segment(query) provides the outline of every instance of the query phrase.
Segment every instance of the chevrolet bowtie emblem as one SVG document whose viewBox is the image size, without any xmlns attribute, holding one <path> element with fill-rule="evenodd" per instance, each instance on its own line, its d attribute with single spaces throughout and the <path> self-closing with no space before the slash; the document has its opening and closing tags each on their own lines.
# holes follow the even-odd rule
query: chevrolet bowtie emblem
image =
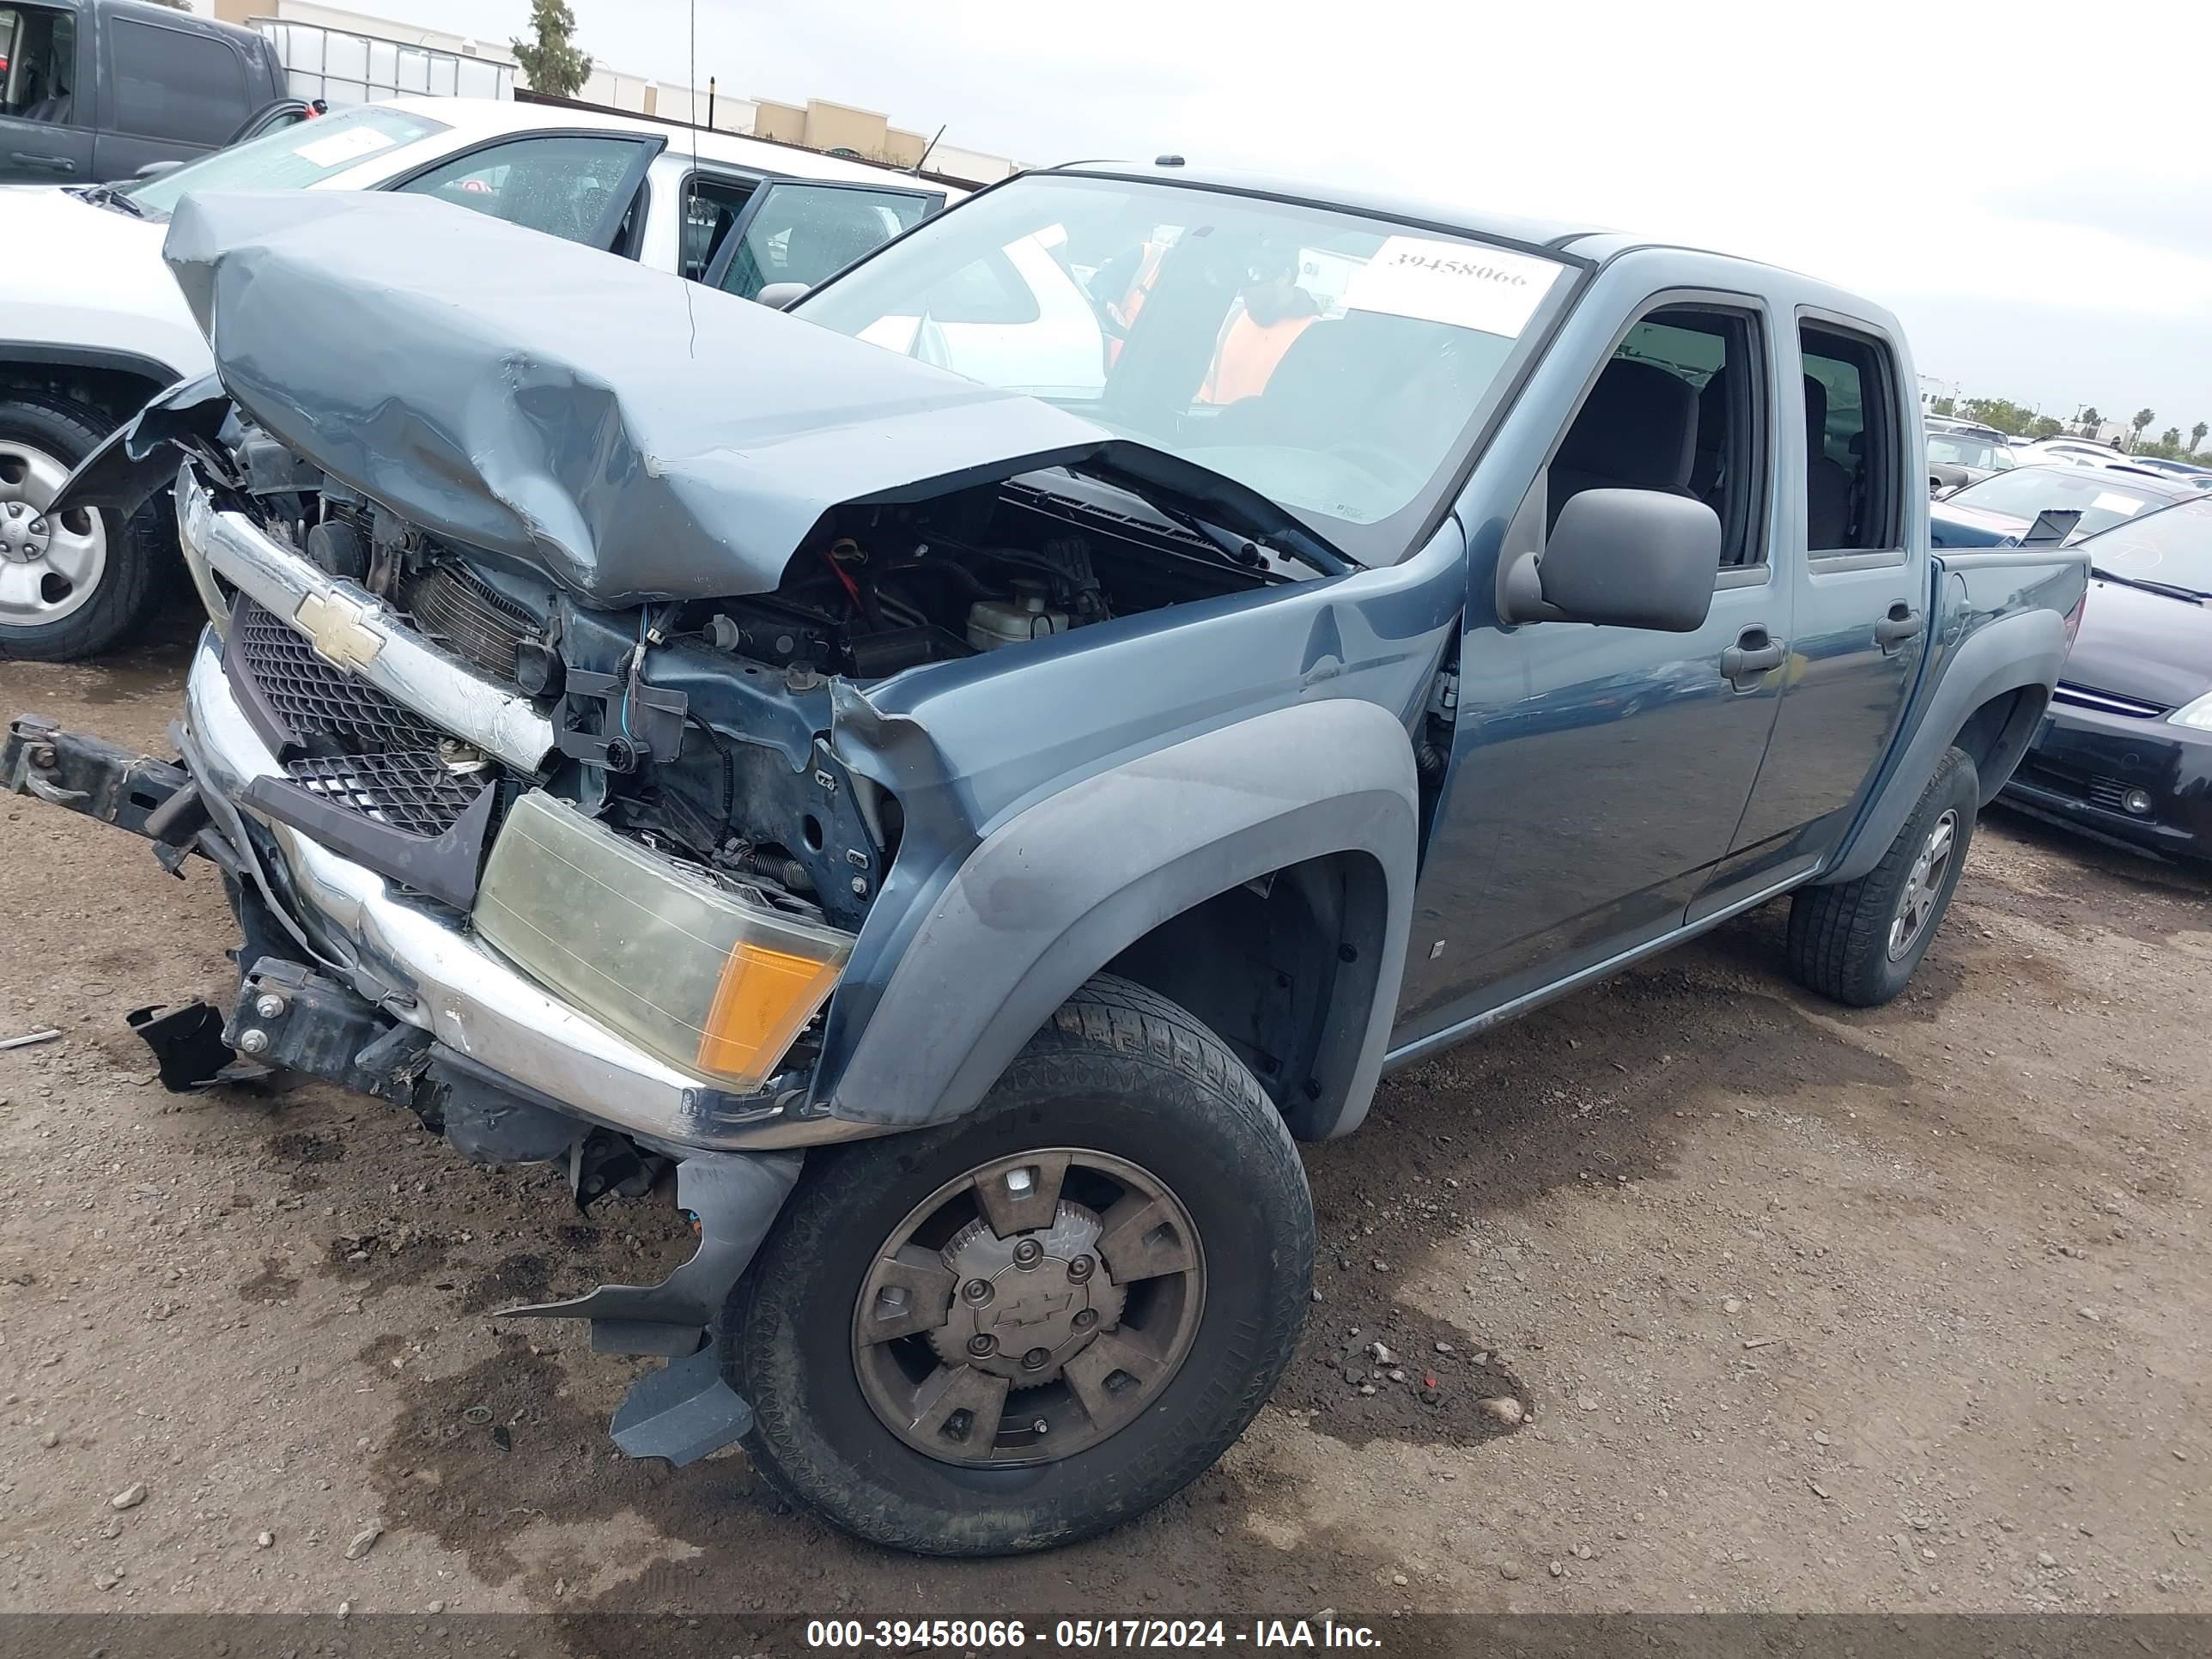
<svg viewBox="0 0 2212 1659">
<path fill-rule="evenodd" d="M 1002 1305 L 992 1323 L 1000 1327 L 1024 1327 L 1037 1323 L 1066 1310 L 1074 1298 L 1074 1291 L 1067 1290 L 1041 1290 Z"/>
<path fill-rule="evenodd" d="M 332 665 L 350 672 L 358 672 L 380 654 L 385 637 L 368 622 L 370 610 L 338 597 L 329 598 L 310 593 L 297 607 L 293 619 L 295 626 L 308 639 L 319 656 Z"/>
</svg>

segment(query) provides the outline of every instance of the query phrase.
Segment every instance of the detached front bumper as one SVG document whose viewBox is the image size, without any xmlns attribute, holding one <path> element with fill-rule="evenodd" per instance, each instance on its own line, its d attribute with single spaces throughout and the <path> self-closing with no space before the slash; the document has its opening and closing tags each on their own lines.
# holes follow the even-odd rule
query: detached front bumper
<svg viewBox="0 0 2212 1659">
<path fill-rule="evenodd" d="M 2159 854 L 2179 857 L 2212 858 L 2212 734 L 2166 721 L 2061 703 L 2046 713 L 2030 750 L 2002 791 L 2002 799 L 2035 815 Z"/>
</svg>

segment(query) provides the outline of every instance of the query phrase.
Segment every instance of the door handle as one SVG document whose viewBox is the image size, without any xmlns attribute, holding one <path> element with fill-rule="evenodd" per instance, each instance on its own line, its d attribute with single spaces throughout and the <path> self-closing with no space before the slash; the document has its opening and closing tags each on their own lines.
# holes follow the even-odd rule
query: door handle
<svg viewBox="0 0 2212 1659">
<path fill-rule="evenodd" d="M 1767 673 L 1781 666 L 1787 657 L 1784 645 L 1773 640 L 1763 626 L 1753 626 L 1742 629 L 1735 644 L 1723 649 L 1720 658 L 1721 674 L 1740 690 L 1750 690 Z"/>
<path fill-rule="evenodd" d="M 1899 600 L 1891 605 L 1886 617 L 1876 622 L 1874 635 L 1886 654 L 1894 653 L 1895 649 L 1920 634 L 1924 625 L 1924 617 L 1921 612 L 1911 609 L 1905 601 Z"/>
<path fill-rule="evenodd" d="M 16 165 L 38 170 L 61 173 L 73 173 L 76 169 L 75 161 L 66 158 L 46 156 L 21 152 L 11 152 L 9 158 L 11 162 Z"/>
</svg>

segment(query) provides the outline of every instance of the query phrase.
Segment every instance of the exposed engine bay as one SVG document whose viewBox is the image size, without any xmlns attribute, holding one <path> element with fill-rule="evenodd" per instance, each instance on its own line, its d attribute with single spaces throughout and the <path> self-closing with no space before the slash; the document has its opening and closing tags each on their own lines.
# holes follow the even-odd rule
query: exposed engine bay
<svg viewBox="0 0 2212 1659">
<path fill-rule="evenodd" d="M 548 711 L 557 732 L 558 765 L 538 783 L 621 833 L 793 913 L 855 930 L 897 848 L 902 823 L 897 799 L 841 766 L 828 748 L 831 680 L 870 684 L 911 670 L 1022 649 L 1131 614 L 1289 580 L 1304 572 L 1261 549 L 1153 508 L 1117 487 L 1064 471 L 1041 472 L 909 505 L 847 506 L 829 515 L 772 592 L 726 599 L 674 599 L 613 611 L 591 606 L 519 562 L 444 543 L 324 475 L 257 428 L 231 445 L 202 451 L 201 464 L 266 532 L 333 576 L 358 583 L 406 616 L 423 635 Z M 497 817 L 526 781 L 451 736 L 418 732 L 408 790 L 385 799 L 352 763 L 392 755 L 396 734 L 367 721 L 295 720 L 291 772 L 302 787 L 420 833 L 441 833 L 488 787 Z M 282 623 L 248 611 L 237 630 L 241 653 L 306 653 Z M 404 794 L 426 796 L 434 810 L 413 815 Z"/>
</svg>

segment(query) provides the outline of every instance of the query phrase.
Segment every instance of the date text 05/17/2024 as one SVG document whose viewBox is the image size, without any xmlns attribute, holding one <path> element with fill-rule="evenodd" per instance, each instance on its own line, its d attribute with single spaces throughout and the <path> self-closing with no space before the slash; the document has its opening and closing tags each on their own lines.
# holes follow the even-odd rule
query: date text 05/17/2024
<svg viewBox="0 0 2212 1659">
<path fill-rule="evenodd" d="M 1339 1622 L 1330 1611 L 1310 1619 L 1255 1619 L 1246 1624 L 1218 1619 L 1060 1619 L 1048 1626 L 1018 1619 L 901 1620 L 830 1620 L 808 1621 L 805 1638 L 809 1648 L 902 1650 L 940 1647 L 973 1650 L 1013 1650 L 1033 1646 L 1066 1650 L 1249 1647 L 1255 1649 L 1378 1650 L 1382 1644 L 1374 1630 L 1364 1625 Z"/>
</svg>

